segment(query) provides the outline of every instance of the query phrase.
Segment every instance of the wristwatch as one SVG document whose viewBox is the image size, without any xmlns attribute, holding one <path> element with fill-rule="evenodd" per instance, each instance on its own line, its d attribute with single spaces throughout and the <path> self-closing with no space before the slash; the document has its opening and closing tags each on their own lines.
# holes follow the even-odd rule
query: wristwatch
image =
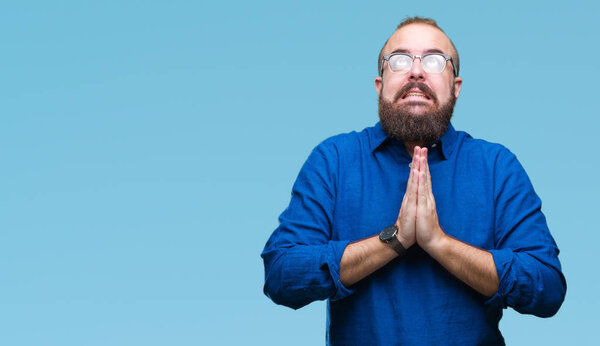
<svg viewBox="0 0 600 346">
<path fill-rule="evenodd" d="M 399 241 L 396 235 L 398 231 L 395 225 L 391 225 L 380 232 L 379 239 L 383 242 L 390 245 L 398 254 L 401 258 L 406 254 L 406 250 L 402 244 Z"/>
</svg>

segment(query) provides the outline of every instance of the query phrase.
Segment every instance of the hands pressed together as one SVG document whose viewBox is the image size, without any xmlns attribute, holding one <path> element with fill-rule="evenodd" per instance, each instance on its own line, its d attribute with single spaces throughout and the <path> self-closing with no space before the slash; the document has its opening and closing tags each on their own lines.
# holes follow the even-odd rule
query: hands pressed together
<svg viewBox="0 0 600 346">
<path fill-rule="evenodd" d="M 452 274 L 483 295 L 490 297 L 494 295 L 498 288 L 499 281 L 494 261 L 490 252 L 462 242 L 446 234 L 440 226 L 431 184 L 431 177 L 428 165 L 427 154 L 427 149 L 415 146 L 409 179 L 398 217 L 395 223 L 398 231 L 397 238 L 406 249 L 416 243 L 443 266 Z M 340 280 L 347 288 L 380 268 L 398 255 L 390 246 L 381 242 L 378 236 L 373 236 L 350 244 L 346 247 L 340 263 Z"/>
<path fill-rule="evenodd" d="M 426 251 L 440 241 L 443 240 L 446 235 L 439 224 L 435 201 L 432 191 L 431 184 L 431 177 L 428 164 L 427 155 L 427 148 L 421 148 L 417 146 L 414 148 L 413 159 L 411 165 L 411 169 L 406 191 L 397 220 L 395 224 L 398 230 L 398 239 L 403 245 L 407 249 L 416 242 Z"/>
</svg>

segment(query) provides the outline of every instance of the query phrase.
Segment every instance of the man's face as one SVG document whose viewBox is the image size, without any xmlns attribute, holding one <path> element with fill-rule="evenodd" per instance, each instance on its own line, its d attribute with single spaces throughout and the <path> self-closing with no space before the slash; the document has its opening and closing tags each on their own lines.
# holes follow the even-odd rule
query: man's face
<svg viewBox="0 0 600 346">
<path fill-rule="evenodd" d="M 439 74 L 429 74 L 423 71 L 420 59 L 415 59 L 410 70 L 405 73 L 395 73 L 390 70 L 386 61 L 383 65 L 383 75 L 375 79 L 376 90 L 379 96 L 380 116 L 383 127 L 389 135 L 408 142 L 429 142 L 437 140 L 445 131 L 453 111 L 454 103 L 460 92 L 462 81 L 460 77 L 454 77 L 451 63 L 447 62 L 444 71 Z M 431 52 L 440 52 L 450 55 L 455 55 L 452 45 L 446 35 L 438 29 L 430 25 L 424 24 L 410 24 L 396 31 L 389 39 L 383 51 L 383 55 L 395 52 L 404 52 L 414 55 L 420 55 Z"/>
</svg>

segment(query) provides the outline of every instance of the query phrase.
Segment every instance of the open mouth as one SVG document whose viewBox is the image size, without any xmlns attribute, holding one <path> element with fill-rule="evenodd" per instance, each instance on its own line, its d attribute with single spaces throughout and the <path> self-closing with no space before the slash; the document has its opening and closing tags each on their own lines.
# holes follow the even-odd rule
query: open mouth
<svg viewBox="0 0 600 346">
<path fill-rule="evenodd" d="M 432 99 L 431 98 L 428 94 L 423 91 L 422 91 L 419 89 L 415 89 L 413 88 L 402 94 L 401 99 L 405 99 L 409 97 L 419 97 L 424 98 L 428 100 Z"/>
</svg>

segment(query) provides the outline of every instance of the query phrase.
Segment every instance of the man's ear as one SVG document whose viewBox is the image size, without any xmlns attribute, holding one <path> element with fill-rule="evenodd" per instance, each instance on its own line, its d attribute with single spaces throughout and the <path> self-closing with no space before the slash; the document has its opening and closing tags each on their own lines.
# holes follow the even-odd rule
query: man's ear
<svg viewBox="0 0 600 346">
<path fill-rule="evenodd" d="M 382 77 L 376 77 L 374 81 L 375 83 L 376 92 L 377 92 L 379 98 L 381 96 L 381 92 L 383 87 L 383 82 Z"/>
<path fill-rule="evenodd" d="M 455 98 L 456 96 L 457 100 L 460 93 L 462 84 L 462 78 L 460 77 L 455 77 L 454 80 L 454 88 Z"/>
</svg>

